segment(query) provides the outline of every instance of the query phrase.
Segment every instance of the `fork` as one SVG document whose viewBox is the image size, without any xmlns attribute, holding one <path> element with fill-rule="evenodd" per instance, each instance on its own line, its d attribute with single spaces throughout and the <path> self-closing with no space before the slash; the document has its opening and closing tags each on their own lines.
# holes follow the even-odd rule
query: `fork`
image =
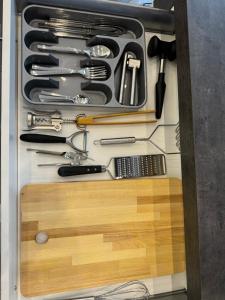
<svg viewBox="0 0 225 300">
<path fill-rule="evenodd" d="M 56 67 L 46 67 L 39 65 L 33 64 L 31 69 L 30 74 L 34 76 L 39 76 L 68 75 L 74 75 L 76 74 L 90 80 L 106 80 L 108 76 L 106 67 L 102 65 L 102 66 L 87 67 L 79 69 L 68 68 Z"/>
</svg>

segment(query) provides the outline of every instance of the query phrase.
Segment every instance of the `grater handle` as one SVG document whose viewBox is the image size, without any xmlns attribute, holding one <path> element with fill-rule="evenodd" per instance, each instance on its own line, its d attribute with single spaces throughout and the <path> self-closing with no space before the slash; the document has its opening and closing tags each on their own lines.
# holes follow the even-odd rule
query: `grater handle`
<svg viewBox="0 0 225 300">
<path fill-rule="evenodd" d="M 110 145 L 127 144 L 132 144 L 136 142 L 136 138 L 134 137 L 124 137 L 120 138 L 111 138 L 107 139 L 95 140 L 94 143 L 96 145 Z"/>
<path fill-rule="evenodd" d="M 82 166 L 64 167 L 60 167 L 58 170 L 58 172 L 59 176 L 63 177 L 81 175 L 86 175 L 90 174 L 101 173 L 106 171 L 106 169 L 104 166 L 98 165 L 92 165 L 88 166 Z"/>
</svg>

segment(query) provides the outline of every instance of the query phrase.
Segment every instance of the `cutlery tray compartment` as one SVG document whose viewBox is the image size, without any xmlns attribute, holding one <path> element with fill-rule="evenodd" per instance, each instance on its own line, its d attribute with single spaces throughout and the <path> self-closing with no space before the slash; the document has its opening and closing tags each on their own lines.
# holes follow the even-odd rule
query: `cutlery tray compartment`
<svg viewBox="0 0 225 300">
<path fill-rule="evenodd" d="M 123 109 L 138 109 L 145 105 L 147 100 L 146 89 L 146 69 L 145 46 L 145 32 L 143 26 L 138 20 L 130 18 L 99 14 L 36 5 L 32 5 L 25 8 L 22 15 L 22 92 L 25 99 L 31 104 L 46 105 L 52 105 L 84 107 L 103 107 Z M 69 69 L 80 69 L 86 67 L 104 66 L 107 74 L 106 78 L 102 79 L 95 78 L 95 73 L 91 79 L 84 76 L 70 74 L 44 75 L 38 70 L 33 70 L 31 75 L 31 70 L 35 68 L 35 65 L 50 69 L 52 67 L 57 67 Z M 119 101 L 119 97 L 122 74 L 124 55 L 128 50 L 134 57 L 142 62 L 137 72 L 135 90 L 134 103 L 130 106 L 132 68 L 126 67 L 127 79 L 125 83 L 126 89 L 123 102 Z M 75 48 L 81 50 L 99 45 L 107 47 L 110 51 L 109 57 L 98 57 L 91 55 L 87 55 L 71 53 L 61 53 L 47 49 L 40 49 L 40 45 L 67 47 Z M 39 97 L 40 91 L 45 91 L 68 96 L 73 97 L 77 95 L 83 95 L 89 99 L 87 103 L 69 101 L 41 99 Z M 93 29 L 97 35 L 92 36 L 91 29 L 88 37 L 87 27 L 88 22 L 99 24 Z M 78 26 L 79 22 L 85 22 L 79 33 L 77 28 L 72 26 Z M 56 28 L 46 26 L 49 21 L 54 22 Z"/>
</svg>

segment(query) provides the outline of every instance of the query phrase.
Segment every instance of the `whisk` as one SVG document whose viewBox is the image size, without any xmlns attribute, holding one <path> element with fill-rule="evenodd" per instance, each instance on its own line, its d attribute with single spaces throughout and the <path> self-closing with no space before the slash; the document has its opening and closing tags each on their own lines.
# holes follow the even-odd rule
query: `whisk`
<svg viewBox="0 0 225 300">
<path fill-rule="evenodd" d="M 146 300 L 151 299 L 151 296 L 149 291 L 145 284 L 139 281 L 132 281 L 127 283 L 126 283 L 119 286 L 115 288 L 97 295 L 87 295 L 76 297 L 64 299 L 60 299 L 63 300 L 83 300 L 87 299 L 96 300 Z"/>
</svg>

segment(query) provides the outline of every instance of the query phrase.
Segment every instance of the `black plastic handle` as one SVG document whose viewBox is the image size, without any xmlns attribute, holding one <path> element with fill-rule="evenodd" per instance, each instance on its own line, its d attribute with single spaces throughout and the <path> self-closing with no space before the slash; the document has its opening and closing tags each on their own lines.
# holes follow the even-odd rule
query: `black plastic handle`
<svg viewBox="0 0 225 300">
<path fill-rule="evenodd" d="M 20 136 L 20 140 L 23 141 L 27 142 L 42 143 L 66 143 L 66 138 L 64 137 L 54 136 L 50 135 L 34 134 L 23 134 Z"/>
<path fill-rule="evenodd" d="M 158 82 L 156 84 L 156 118 L 159 119 L 161 118 L 163 108 L 165 92 L 166 91 L 165 74 L 166 73 L 159 73 L 158 80 Z"/>
<path fill-rule="evenodd" d="M 60 167 L 58 170 L 58 172 L 59 176 L 64 177 L 70 176 L 83 175 L 99 173 L 101 173 L 105 171 L 101 165 L 92 165 L 88 166 L 80 166 L 64 167 Z"/>
<path fill-rule="evenodd" d="M 168 60 L 172 61 L 176 59 L 176 40 L 169 42 L 161 40 L 156 36 L 153 36 L 150 41 L 148 47 L 147 51 L 149 57 L 160 56 L 158 57 L 163 57 L 166 59 L 170 59 Z"/>
</svg>

